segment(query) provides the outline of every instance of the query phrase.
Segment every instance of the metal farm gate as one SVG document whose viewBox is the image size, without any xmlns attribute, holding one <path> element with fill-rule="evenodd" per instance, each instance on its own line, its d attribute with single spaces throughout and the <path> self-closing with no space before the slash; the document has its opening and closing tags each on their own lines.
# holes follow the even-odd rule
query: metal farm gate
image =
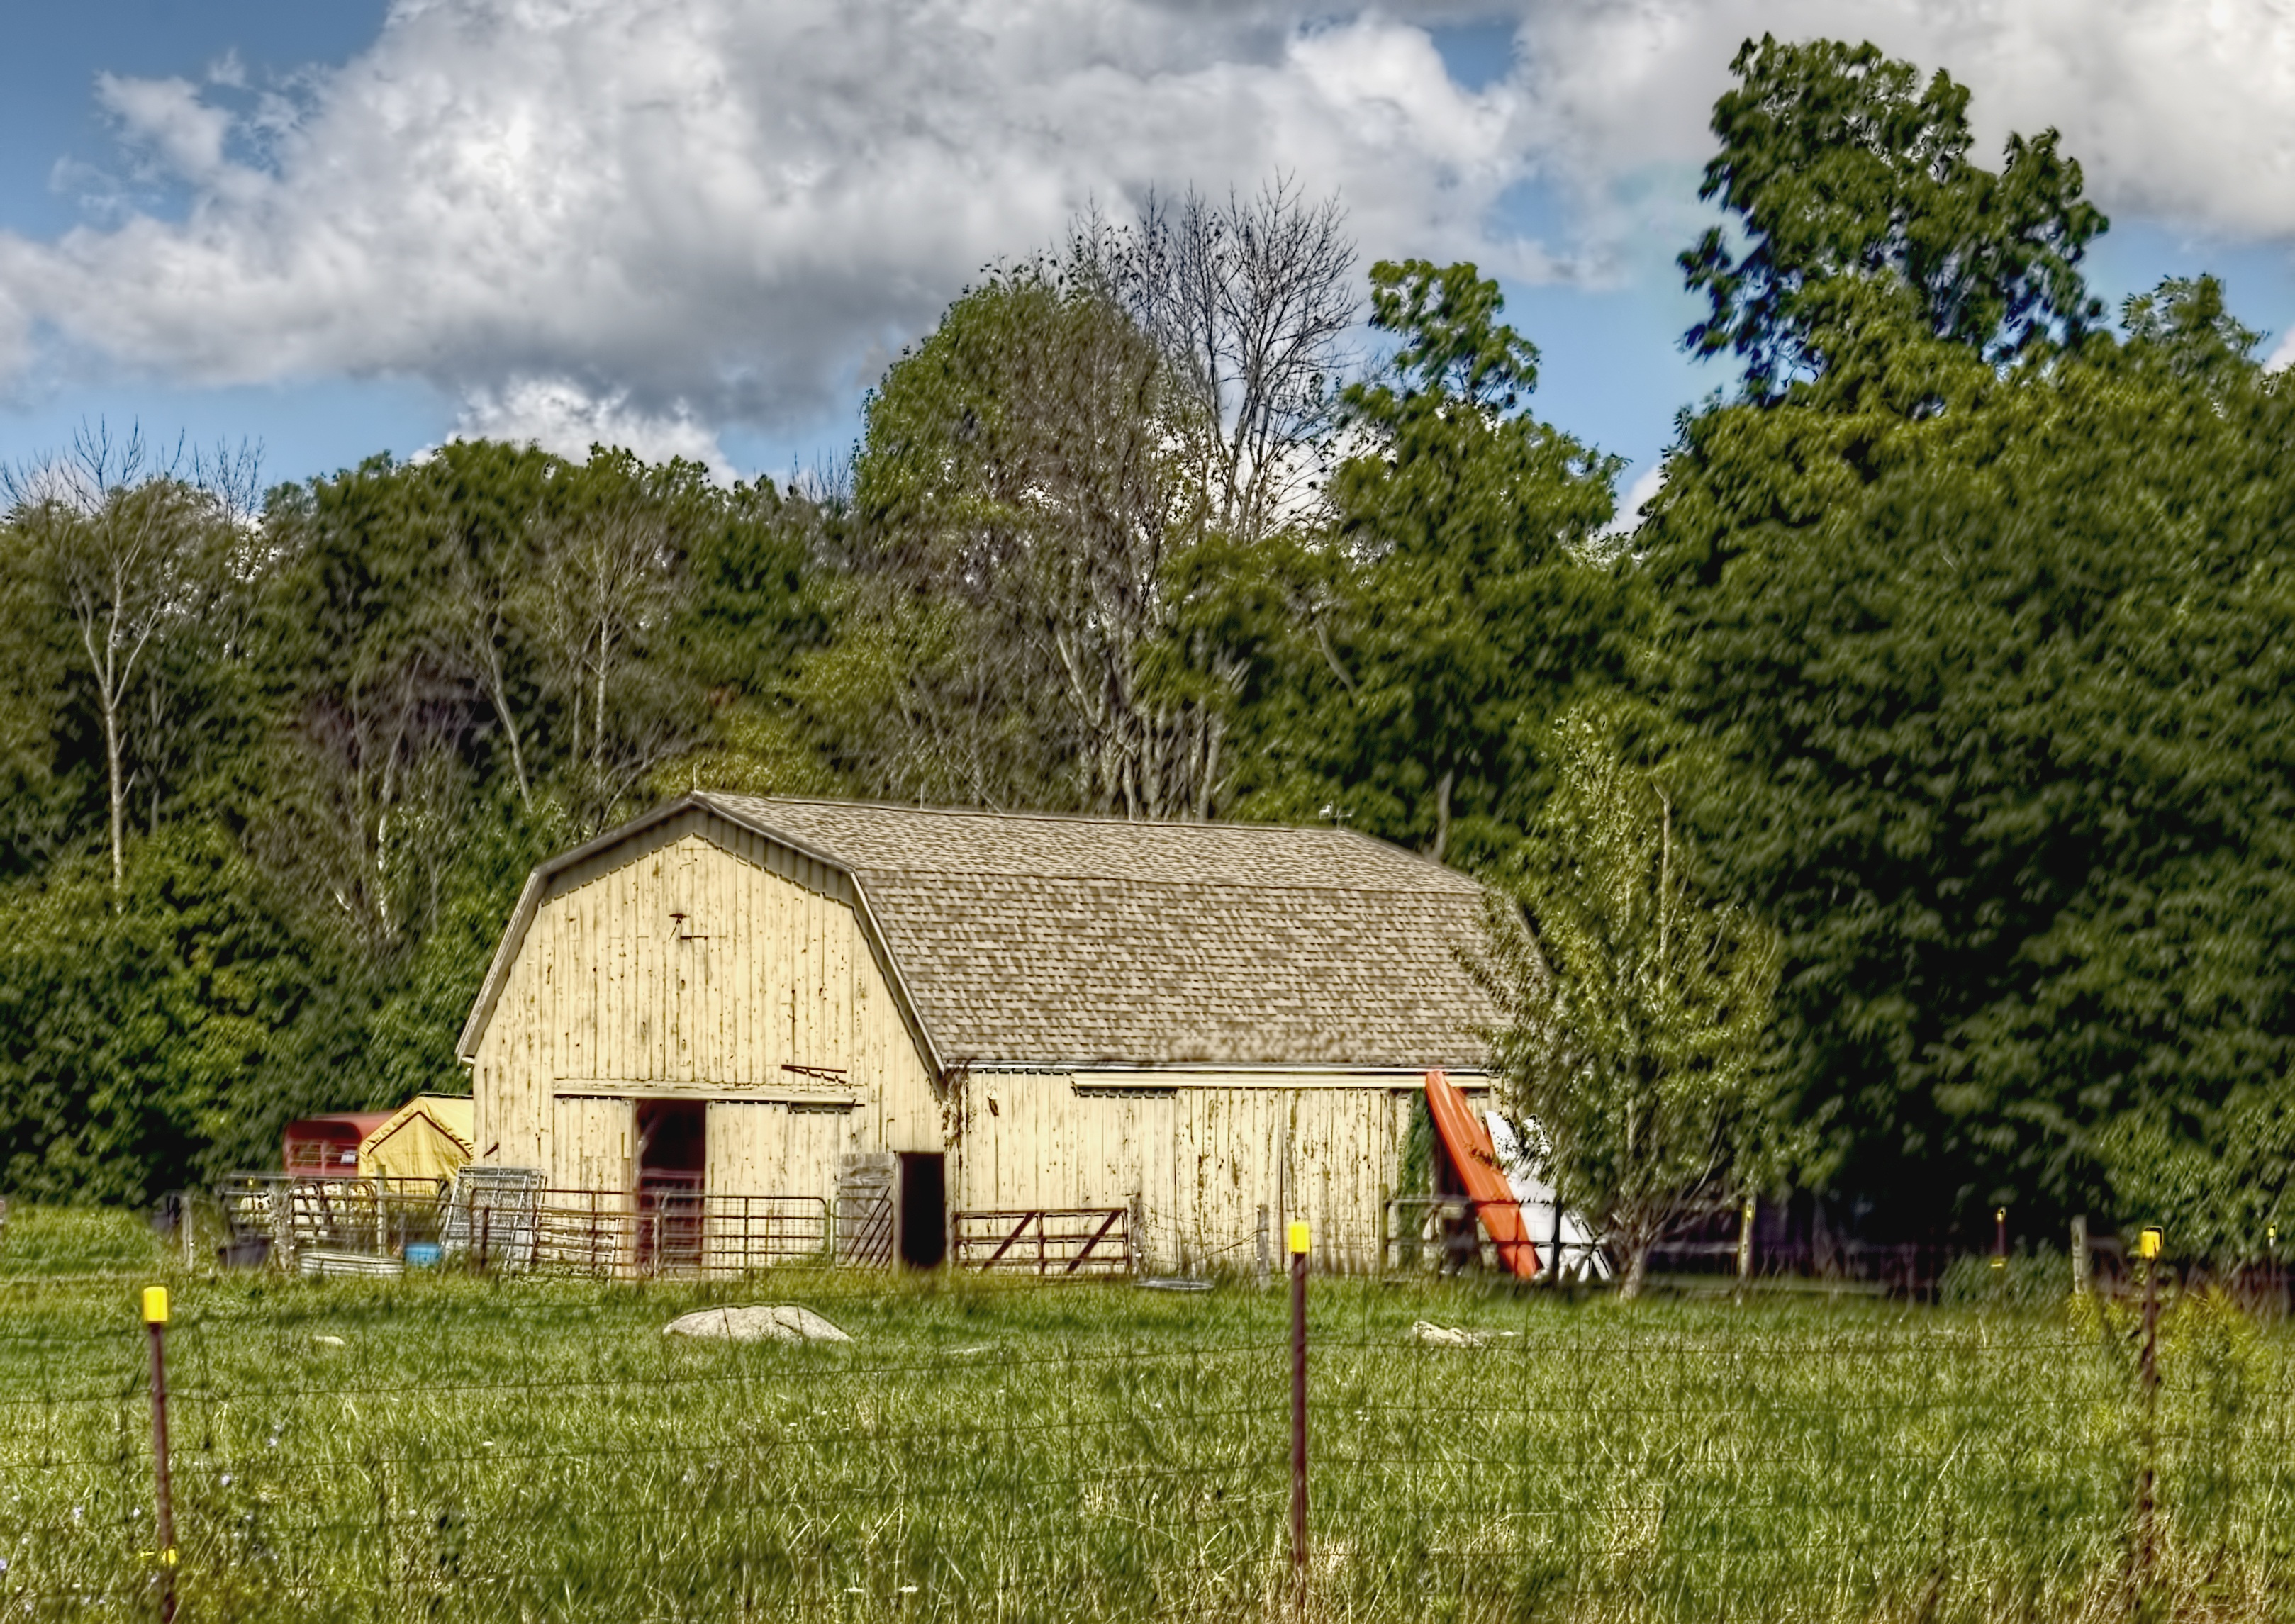
<svg viewBox="0 0 2295 1624">
<path fill-rule="evenodd" d="M 1132 1268 L 1127 1208 L 1050 1209 L 958 1212 L 951 1218 L 951 1256 L 956 1268 L 984 1271 L 1023 1272 L 1058 1277 L 1127 1274 Z"/>
</svg>

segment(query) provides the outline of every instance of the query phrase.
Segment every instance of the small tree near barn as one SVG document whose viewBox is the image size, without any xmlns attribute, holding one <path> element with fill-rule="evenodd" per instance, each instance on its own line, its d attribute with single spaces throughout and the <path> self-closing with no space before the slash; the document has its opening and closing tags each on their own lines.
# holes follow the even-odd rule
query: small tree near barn
<svg viewBox="0 0 2295 1624">
<path fill-rule="evenodd" d="M 1652 1247 L 1669 1234 L 1776 1181 L 1795 1159 L 1767 1041 L 1781 951 L 1774 932 L 1739 909 L 1701 896 L 1689 869 L 1669 768 L 1638 764 L 1621 748 L 1620 718 L 1598 706 L 1579 706 L 1556 728 L 1557 785 L 1534 830 L 1487 902 L 1487 953 L 1476 969 L 1502 1016 L 1490 1033 L 1493 1074 L 1505 1104 L 1543 1130 L 1530 1137 L 1564 1203 L 1584 1212 L 1622 1254 L 1621 1298 L 1639 1294 Z"/>
</svg>

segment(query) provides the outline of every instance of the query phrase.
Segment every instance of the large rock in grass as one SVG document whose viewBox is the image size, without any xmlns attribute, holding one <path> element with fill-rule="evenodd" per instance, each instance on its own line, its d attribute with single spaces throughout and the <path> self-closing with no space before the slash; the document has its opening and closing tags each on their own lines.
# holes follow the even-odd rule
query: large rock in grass
<svg viewBox="0 0 2295 1624">
<path fill-rule="evenodd" d="M 700 1310 L 680 1317 L 663 1327 L 666 1334 L 743 1341 L 850 1342 L 851 1337 L 831 1323 L 804 1307 L 793 1305 L 754 1305 Z"/>
</svg>

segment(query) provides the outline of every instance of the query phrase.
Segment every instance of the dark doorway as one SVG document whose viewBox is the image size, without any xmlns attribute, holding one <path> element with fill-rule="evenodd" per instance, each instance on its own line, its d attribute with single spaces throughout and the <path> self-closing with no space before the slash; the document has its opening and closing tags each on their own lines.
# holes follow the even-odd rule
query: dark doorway
<svg viewBox="0 0 2295 1624">
<path fill-rule="evenodd" d="M 703 1257 L 706 1103 L 696 1100 L 641 1100 L 636 1104 L 637 1164 L 637 1266 L 641 1274 L 698 1269 Z"/>
<path fill-rule="evenodd" d="M 901 1264 L 911 1269 L 940 1268 L 946 1257 L 945 1157 L 939 1154 L 902 1154 L 898 1157 L 899 1173 L 897 1201 L 898 1250 Z"/>
<path fill-rule="evenodd" d="M 1432 1210 L 1430 1219 L 1441 1260 L 1440 1272 L 1446 1277 L 1479 1265 L 1480 1259 L 1478 1222 L 1474 1207 L 1467 1198 L 1466 1184 L 1445 1146 L 1437 1135 L 1433 1141 L 1430 1171 L 1433 1195 L 1444 1204 Z"/>
</svg>

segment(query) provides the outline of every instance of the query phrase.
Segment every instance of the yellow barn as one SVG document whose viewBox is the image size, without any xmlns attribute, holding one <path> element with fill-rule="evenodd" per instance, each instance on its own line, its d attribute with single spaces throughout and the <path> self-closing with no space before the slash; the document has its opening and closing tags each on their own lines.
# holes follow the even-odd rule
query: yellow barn
<svg viewBox="0 0 2295 1624">
<path fill-rule="evenodd" d="M 1343 830 L 1000 813 L 694 793 L 544 863 L 530 877 L 458 1046 L 471 1075 L 478 1164 L 536 1170 L 556 1202 L 617 1212 L 707 1209 L 708 1245 L 768 1197 L 836 1212 L 845 1254 L 864 1258 L 872 1201 L 886 1213 L 880 1256 L 930 1265 L 953 1243 L 962 1261 L 1107 1257 L 1120 1240 L 1127 1265 L 1161 1271 L 1249 1266 L 1290 1219 L 1311 1223 L 1321 1267 L 1370 1268 L 1380 1259 L 1414 1097 L 1426 1068 L 1442 1067 L 1470 1091 L 1484 1086 L 1479 1031 L 1491 1010 L 1462 962 L 1479 933 L 1476 884 L 1413 853 Z"/>
</svg>

